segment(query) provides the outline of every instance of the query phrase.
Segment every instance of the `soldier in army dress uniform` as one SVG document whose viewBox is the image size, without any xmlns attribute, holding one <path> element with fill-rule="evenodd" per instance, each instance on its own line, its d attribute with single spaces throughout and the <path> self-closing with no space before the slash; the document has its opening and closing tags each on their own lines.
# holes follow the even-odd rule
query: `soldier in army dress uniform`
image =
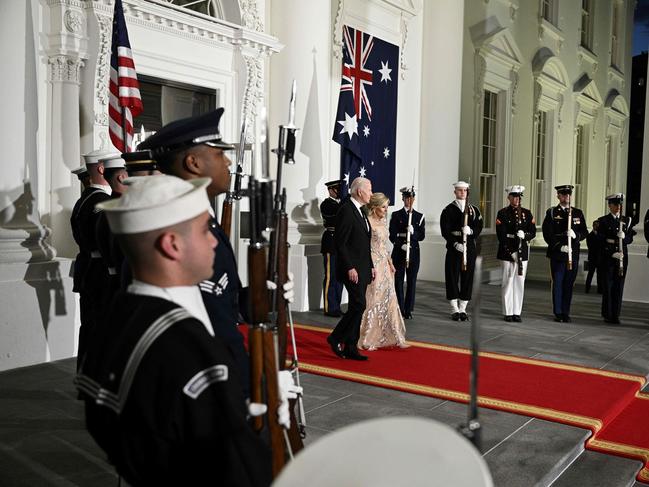
<svg viewBox="0 0 649 487">
<path fill-rule="evenodd" d="M 323 233 L 321 241 L 321 254 L 323 255 L 324 273 L 323 286 L 324 308 L 324 314 L 328 316 L 337 317 L 343 316 L 340 308 L 343 286 L 342 282 L 338 280 L 336 273 L 336 256 L 335 239 L 336 217 L 340 204 L 339 196 L 342 180 L 334 180 L 325 183 L 328 190 L 329 195 L 320 205 L 320 210 L 325 230 Z"/>
<path fill-rule="evenodd" d="M 497 215 L 496 222 L 496 231 L 499 244 L 497 258 L 501 260 L 502 276 L 502 284 L 501 291 L 504 320 L 508 322 L 522 322 L 521 313 L 524 295 L 524 286 L 529 256 L 528 242 L 536 237 L 536 222 L 530 210 L 521 207 L 521 201 L 525 187 L 517 185 L 506 188 L 510 205 L 500 210 Z"/>
<path fill-rule="evenodd" d="M 543 237 L 548 246 L 546 255 L 550 260 L 552 283 L 552 295 L 554 319 L 558 322 L 571 322 L 570 311 L 573 289 L 579 266 L 580 242 L 587 237 L 588 231 L 584 214 L 580 209 L 571 206 L 573 185 L 560 185 L 555 187 L 559 204 L 547 210 L 542 225 Z M 568 227 L 569 215 L 572 219 L 570 231 Z M 567 245 L 570 238 L 570 247 Z"/>
<path fill-rule="evenodd" d="M 395 268 L 395 286 L 397 298 L 402 316 L 406 319 L 411 319 L 415 301 L 416 281 L 420 263 L 420 253 L 419 242 L 425 239 L 425 226 L 424 215 L 413 208 L 415 197 L 414 187 L 405 187 L 400 189 L 404 204 L 403 208 L 392 213 L 389 226 L 389 237 L 394 246 L 391 257 Z M 408 265 L 406 267 L 406 251 L 408 244 L 408 234 L 410 234 L 410 248 Z M 407 286 L 404 300 L 404 276 Z M 409 226 L 409 214 L 412 210 L 412 218 Z"/>
<path fill-rule="evenodd" d="M 455 321 L 465 321 L 469 318 L 466 309 L 471 298 L 475 264 L 477 254 L 476 241 L 483 228 L 483 220 L 479 210 L 475 205 L 466 205 L 469 188 L 469 184 L 463 181 L 453 184 L 455 200 L 445 207 L 441 214 L 440 221 L 441 232 L 446 242 L 445 276 L 446 286 L 446 296 L 451 306 L 451 318 Z M 466 268 L 463 270 L 463 263 L 466 255 Z M 466 213 L 466 226 L 465 223 L 465 211 Z"/>
<path fill-rule="evenodd" d="M 600 241 L 600 264 L 598 272 L 602 271 L 602 281 L 603 289 L 601 314 L 606 323 L 619 324 L 624 286 L 628 263 L 628 245 L 632 243 L 633 237 L 636 233 L 632 226 L 632 219 L 621 212 L 624 196 L 623 192 L 607 196 L 609 213 L 599 218 L 598 233 Z"/>
</svg>

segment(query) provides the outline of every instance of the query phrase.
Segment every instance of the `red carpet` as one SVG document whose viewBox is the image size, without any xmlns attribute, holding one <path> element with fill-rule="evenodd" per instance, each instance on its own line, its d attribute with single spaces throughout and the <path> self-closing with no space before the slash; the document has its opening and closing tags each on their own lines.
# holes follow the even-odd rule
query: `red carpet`
<svg viewBox="0 0 649 487">
<path fill-rule="evenodd" d="M 645 377 L 628 374 L 485 352 L 480 354 L 479 387 L 479 406 L 536 417 L 590 429 L 594 433 L 586 443 L 585 448 L 644 461 L 644 467 L 638 475 L 637 479 L 649 484 L 649 395 L 639 392 L 645 382 Z M 411 347 L 406 349 L 386 349 L 365 353 L 371 358 L 365 362 L 340 359 L 333 355 L 326 340 L 328 329 L 296 324 L 296 338 L 301 371 L 461 402 L 468 402 L 469 361 L 471 353 L 467 349 L 410 341 Z"/>
</svg>

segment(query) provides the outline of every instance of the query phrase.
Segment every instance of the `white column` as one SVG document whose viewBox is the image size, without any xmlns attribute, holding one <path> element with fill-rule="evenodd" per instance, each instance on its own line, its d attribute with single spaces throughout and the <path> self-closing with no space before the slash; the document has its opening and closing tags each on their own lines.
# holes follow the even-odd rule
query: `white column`
<svg viewBox="0 0 649 487">
<path fill-rule="evenodd" d="M 419 182 L 420 186 L 416 205 L 426 213 L 426 239 L 420 243 L 421 253 L 420 279 L 444 281 L 444 268 L 445 242 L 440 233 L 439 218 L 442 210 L 453 198 L 453 183 L 458 180 L 460 129 L 463 44 L 464 2 L 456 0 L 429 0 L 424 2 L 423 57 L 421 105 L 421 132 Z"/>
<path fill-rule="evenodd" d="M 649 260 L 647 257 L 647 242 L 644 237 L 643 228 L 643 222 L 644 216 L 649 206 L 649 98 L 647 98 L 645 106 L 645 128 L 643 142 L 641 191 L 639 214 L 639 223 L 635 228 L 638 233 L 634 239 L 634 243 L 629 248 L 629 262 L 623 298 L 626 301 L 645 302 L 649 302 Z"/>
</svg>

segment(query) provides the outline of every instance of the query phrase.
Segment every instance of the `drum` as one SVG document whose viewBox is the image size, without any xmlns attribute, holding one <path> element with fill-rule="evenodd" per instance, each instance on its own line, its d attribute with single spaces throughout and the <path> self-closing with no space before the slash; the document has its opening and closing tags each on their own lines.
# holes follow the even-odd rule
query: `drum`
<svg viewBox="0 0 649 487">
<path fill-rule="evenodd" d="M 434 420 L 416 417 L 392 417 L 369 420 L 342 428 L 324 437 L 300 452 L 284 469 L 273 484 L 274 487 L 291 487 L 307 485 L 311 487 L 384 487 L 404 486 L 415 487 L 423 486 L 456 487 L 492 487 L 493 483 L 486 462 L 472 444 L 458 432 L 446 425 Z"/>
</svg>

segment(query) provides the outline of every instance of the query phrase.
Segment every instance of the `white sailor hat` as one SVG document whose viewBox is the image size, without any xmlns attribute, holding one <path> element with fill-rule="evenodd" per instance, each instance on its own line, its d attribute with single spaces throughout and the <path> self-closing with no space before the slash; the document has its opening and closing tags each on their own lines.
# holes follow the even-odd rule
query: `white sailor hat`
<svg viewBox="0 0 649 487">
<path fill-rule="evenodd" d="M 122 157 L 120 153 L 112 153 L 104 156 L 99 159 L 99 162 L 103 163 L 105 169 L 116 169 L 125 167 L 125 161 Z"/>
<path fill-rule="evenodd" d="M 84 178 L 88 173 L 85 165 L 82 165 L 77 168 L 72 170 L 71 169 L 71 173 L 75 175 L 80 179 Z"/>
<path fill-rule="evenodd" d="M 111 154 L 111 151 L 103 149 L 98 149 L 83 155 L 86 164 L 97 164 L 101 158 L 105 157 Z"/>
<path fill-rule="evenodd" d="M 616 193 L 609 195 L 605 198 L 608 202 L 609 203 L 615 204 L 619 204 L 623 201 L 625 197 L 624 193 Z"/>
<path fill-rule="evenodd" d="M 470 188 L 470 184 L 466 182 L 462 181 L 459 181 L 453 184 L 453 185 L 455 189 L 468 189 Z"/>
<path fill-rule="evenodd" d="M 136 234 L 167 227 L 196 217 L 210 208 L 209 200 L 205 188 L 210 184 L 211 178 L 200 178 L 186 181 L 174 176 L 162 175 L 156 175 L 140 178 L 129 178 L 129 189 L 119 198 L 110 200 L 97 204 L 97 208 L 105 211 L 111 231 L 115 234 Z"/>
<path fill-rule="evenodd" d="M 505 188 L 505 192 L 509 195 L 514 195 L 523 196 L 524 190 L 525 192 L 525 187 L 521 185 L 512 185 Z"/>
</svg>

